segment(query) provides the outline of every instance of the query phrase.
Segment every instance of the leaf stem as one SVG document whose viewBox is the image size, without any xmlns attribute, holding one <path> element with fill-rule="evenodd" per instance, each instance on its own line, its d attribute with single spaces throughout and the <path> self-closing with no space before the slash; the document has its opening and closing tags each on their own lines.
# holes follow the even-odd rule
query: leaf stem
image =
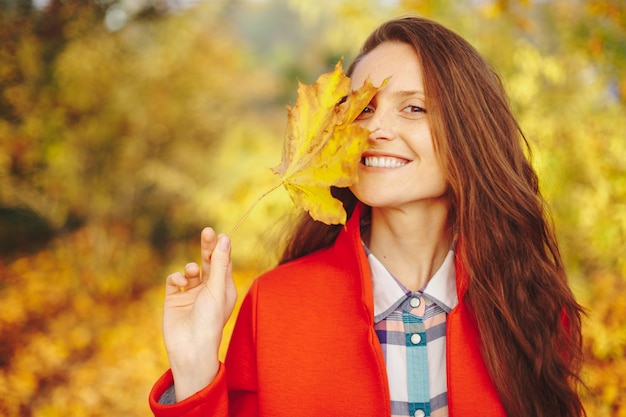
<svg viewBox="0 0 626 417">
<path fill-rule="evenodd" d="M 282 181 L 271 188 L 258 197 L 251 205 L 243 215 L 237 222 L 228 235 L 230 238 L 235 233 L 243 222 L 249 215 L 256 206 L 262 199 L 285 183 Z"/>
</svg>

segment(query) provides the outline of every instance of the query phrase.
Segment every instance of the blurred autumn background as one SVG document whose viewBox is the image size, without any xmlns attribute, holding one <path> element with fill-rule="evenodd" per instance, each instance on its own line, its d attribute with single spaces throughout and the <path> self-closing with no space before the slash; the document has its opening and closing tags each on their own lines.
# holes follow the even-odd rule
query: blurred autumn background
<svg viewBox="0 0 626 417">
<path fill-rule="evenodd" d="M 441 0 L 435 1 L 259 0 L 0 0 L 0 416 L 147 416 L 147 395 L 152 384 L 168 366 L 159 330 L 164 276 L 198 257 L 198 233 L 205 224 L 228 232 L 256 197 L 279 181 L 268 170 L 279 163 L 287 104 L 294 101 L 298 79 L 309 84 L 343 57 L 349 61 L 366 35 L 383 20 L 407 13 L 419 13 L 448 25 L 471 41 L 499 69 L 515 110 L 534 148 L 534 163 L 541 176 L 543 191 L 551 204 L 573 289 L 589 313 L 585 321 L 585 402 L 589 416 L 626 416 L 626 3 L 622 0 Z M 293 208 L 284 193 L 279 190 L 258 205 L 233 238 L 236 280 L 243 293 L 253 277 L 275 262 L 281 227 Z"/>
</svg>

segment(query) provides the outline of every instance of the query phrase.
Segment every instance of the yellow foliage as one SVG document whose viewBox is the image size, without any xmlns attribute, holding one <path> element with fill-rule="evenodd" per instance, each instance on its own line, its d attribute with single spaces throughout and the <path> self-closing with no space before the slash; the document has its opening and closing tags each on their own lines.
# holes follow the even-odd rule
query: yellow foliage
<svg viewBox="0 0 626 417">
<path fill-rule="evenodd" d="M 39 10 L 34 21 L 15 25 L 0 13 L 0 111 L 0 206 L 26 206 L 42 214 L 54 227 L 61 227 L 72 213 L 87 224 L 72 234 L 60 236 L 42 251 L 0 263 L 0 416 L 148 416 L 147 393 L 155 380 L 167 367 L 160 331 L 163 277 L 197 256 L 197 239 L 184 240 L 207 222 L 224 231 L 232 226 L 253 197 L 270 186 L 275 179 L 269 170 L 280 152 L 283 106 L 272 102 L 281 80 L 261 70 L 278 58 L 266 55 L 260 67 L 229 37 L 217 2 L 208 2 L 189 13 L 140 20 L 113 34 L 78 10 L 92 2 L 57 2 L 68 20 L 56 39 L 48 41 L 32 28 L 47 15 Z M 519 121 L 530 141 L 543 192 L 552 207 L 564 257 L 576 295 L 588 312 L 583 329 L 585 358 L 583 399 L 589 416 L 626 416 L 626 256 L 626 132 L 623 42 L 624 8 L 609 0 L 553 5 L 549 2 L 426 2 L 415 0 L 364 3 L 330 0 L 311 2 L 292 0 L 288 3 L 316 33 L 310 44 L 298 45 L 299 69 L 316 70 L 331 58 L 353 53 L 366 34 L 385 18 L 416 12 L 446 23 L 468 37 L 500 69 Z M 277 192 L 254 215 L 233 241 L 238 290 L 243 295 L 252 277 L 275 262 L 276 249 L 267 234 L 290 205 Z M 179 233 L 158 250 L 148 243 L 157 221 Z M 222 356 L 233 322 L 227 324 Z"/>
</svg>

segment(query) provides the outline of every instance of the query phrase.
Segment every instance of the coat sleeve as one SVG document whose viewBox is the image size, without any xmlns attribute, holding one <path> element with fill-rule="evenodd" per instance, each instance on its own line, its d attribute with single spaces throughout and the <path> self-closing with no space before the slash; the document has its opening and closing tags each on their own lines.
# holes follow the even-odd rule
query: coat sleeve
<svg viewBox="0 0 626 417">
<path fill-rule="evenodd" d="M 150 406 L 155 417 L 197 417 L 210 415 L 217 417 L 228 417 L 228 402 L 225 371 L 225 366 L 221 363 L 218 373 L 213 381 L 210 385 L 183 401 L 172 404 L 160 404 L 159 400 L 165 392 L 174 383 L 171 370 L 168 370 L 155 384 L 150 393 L 149 400 Z"/>
<path fill-rule="evenodd" d="M 221 417 L 258 416 L 258 410 L 255 343 L 255 301 L 258 287 L 255 283 L 243 301 L 231 339 L 226 359 L 226 364 L 221 364 L 215 379 L 207 387 L 181 402 L 173 404 L 160 404 L 159 400 L 162 396 L 173 384 L 173 376 L 170 369 L 156 382 L 150 393 L 149 403 L 155 417 L 198 417 L 202 416 Z"/>
</svg>

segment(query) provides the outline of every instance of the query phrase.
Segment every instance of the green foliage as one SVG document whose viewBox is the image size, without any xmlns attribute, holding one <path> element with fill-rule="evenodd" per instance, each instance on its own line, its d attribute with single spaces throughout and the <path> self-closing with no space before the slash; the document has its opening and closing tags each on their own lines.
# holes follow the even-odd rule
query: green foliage
<svg viewBox="0 0 626 417">
<path fill-rule="evenodd" d="M 197 257 L 198 230 L 207 223 L 228 232 L 256 197 L 278 181 L 269 168 L 279 163 L 288 97 L 295 97 L 296 77 L 308 84 L 343 56 L 348 63 L 366 34 L 385 18 L 417 12 L 449 25 L 470 40 L 498 68 L 520 122 L 532 146 L 542 190 L 550 204 L 572 285 L 588 314 L 584 324 L 586 407 L 589 416 L 626 416 L 626 405 L 620 394 L 626 390 L 626 257 L 626 80 L 626 5 L 613 0 L 574 0 L 566 2 L 442 1 L 368 2 L 364 5 L 345 0 L 232 3 L 209 1 L 190 9 L 167 14 L 157 1 L 133 12 L 125 27 L 111 33 L 104 23 L 108 9 L 123 2 L 51 1 L 47 10 L 36 10 L 29 1 L 0 2 L 0 249 L 0 414 L 9 416 L 60 415 L 147 415 L 147 391 L 167 365 L 160 342 L 160 315 L 163 276 Z M 252 276 L 274 263 L 282 220 L 292 206 L 285 194 L 273 193 L 258 206 L 233 238 L 238 287 L 244 292 Z M 278 29 L 290 28 L 293 36 L 284 37 Z"/>
</svg>

